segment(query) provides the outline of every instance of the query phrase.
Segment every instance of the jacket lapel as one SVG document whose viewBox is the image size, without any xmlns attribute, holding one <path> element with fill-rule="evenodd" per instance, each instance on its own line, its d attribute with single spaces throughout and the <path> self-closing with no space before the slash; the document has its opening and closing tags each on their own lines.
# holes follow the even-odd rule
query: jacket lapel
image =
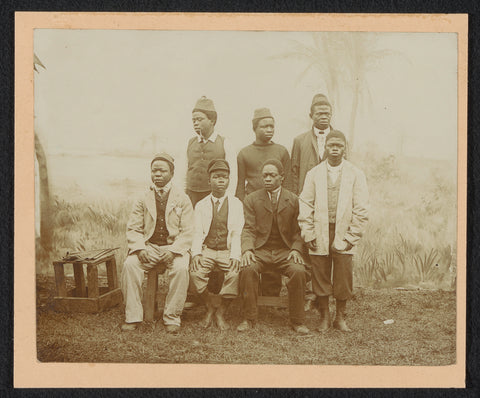
<svg viewBox="0 0 480 398">
<path fill-rule="evenodd" d="M 314 130 L 313 126 L 311 132 L 310 137 L 311 143 L 314 149 L 316 156 L 317 161 L 320 160 L 320 157 L 318 149 L 318 143 L 317 138 L 314 132 Z"/>
<path fill-rule="evenodd" d="M 323 224 L 328 225 L 328 195 L 327 174 L 327 170 L 326 163 L 324 162 L 319 166 L 318 173 L 318 180 L 317 185 L 321 190 L 319 196 L 321 200 L 316 205 L 319 211 L 320 218 Z"/>
<path fill-rule="evenodd" d="M 273 213 L 271 202 L 271 201 L 266 190 L 264 188 L 263 193 L 261 200 L 263 200 L 265 209 L 269 212 L 272 213 Z"/>
<path fill-rule="evenodd" d="M 278 202 L 277 213 L 279 213 L 285 208 L 286 208 L 289 202 L 289 199 L 285 192 L 285 191 L 282 186 L 282 188 L 280 194 L 279 200 Z"/>
<path fill-rule="evenodd" d="M 353 183 L 354 176 L 350 167 L 349 166 L 351 165 L 344 160 L 344 164 L 341 176 L 339 191 L 339 195 L 337 205 L 336 218 L 337 222 L 339 222 L 346 209 L 350 195 L 347 193 L 351 192 L 351 187 Z"/>
<path fill-rule="evenodd" d="M 176 187 L 172 186 L 169 194 L 166 206 L 165 215 L 166 219 L 167 219 L 169 214 L 175 206 L 176 202 L 177 204 L 178 193 L 175 188 Z"/>
<path fill-rule="evenodd" d="M 155 191 L 151 189 L 146 194 L 145 201 L 145 205 L 153 220 L 156 220 L 156 215 L 157 217 L 156 210 L 155 195 Z"/>
</svg>

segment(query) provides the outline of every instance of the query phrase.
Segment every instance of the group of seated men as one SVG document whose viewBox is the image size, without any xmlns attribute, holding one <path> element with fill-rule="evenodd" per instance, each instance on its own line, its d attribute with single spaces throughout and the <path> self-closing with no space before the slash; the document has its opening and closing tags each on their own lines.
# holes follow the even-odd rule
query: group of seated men
<svg viewBox="0 0 480 398">
<path fill-rule="evenodd" d="M 258 317 L 257 305 L 260 275 L 273 272 L 287 277 L 289 315 L 291 328 L 298 334 L 310 333 L 305 321 L 305 297 L 307 280 L 311 280 L 316 305 L 320 315 L 318 331 L 327 331 L 330 326 L 329 296 L 336 298 L 336 309 L 333 327 L 346 332 L 351 331 L 345 320 L 346 303 L 352 296 L 352 256 L 367 222 L 368 192 L 364 173 L 344 158 L 347 138 L 342 133 L 329 127 L 322 141 L 318 138 L 315 112 L 325 124 L 325 113 L 331 114 L 331 107 L 322 94 L 313 98 L 310 116 L 314 122 L 310 136 L 304 135 L 295 138 L 291 162 L 288 154 L 286 160 L 282 150 L 274 149 L 280 156 L 261 158 L 263 148 L 245 148 L 239 153 L 236 168 L 229 163 L 224 138 L 214 134 L 216 114 L 211 100 L 200 98 L 192 113 L 194 129 L 198 136 L 190 140 L 187 151 L 188 164 L 186 192 L 171 183 L 174 172 L 174 159 L 167 153 L 156 154 L 151 163 L 152 186 L 134 205 L 127 227 L 128 253 L 122 272 L 122 286 L 125 303 L 125 321 L 121 330 L 135 330 L 143 320 L 142 287 L 145 272 L 154 267 L 168 273 L 168 291 L 163 312 L 163 322 L 168 333 L 178 333 L 188 290 L 193 291 L 206 306 L 206 314 L 201 324 L 205 327 L 215 324 L 222 330 L 229 329 L 225 314 L 231 300 L 237 297 L 241 299 L 243 320 L 236 328 L 242 332 L 254 327 Z M 273 118 L 266 107 L 255 111 L 253 122 L 256 140 L 252 145 L 265 146 L 272 152 Z M 304 145 L 322 145 L 323 152 L 317 147 L 316 164 L 299 176 L 300 166 L 295 169 L 294 163 L 304 167 L 309 161 Z M 209 288 L 209 278 L 213 271 L 221 271 L 224 276 L 219 293 L 212 293 Z M 297 188 L 301 178 L 301 190 L 299 196 L 282 186 L 286 179 Z M 231 181 L 238 177 L 236 197 L 230 189 Z"/>
</svg>

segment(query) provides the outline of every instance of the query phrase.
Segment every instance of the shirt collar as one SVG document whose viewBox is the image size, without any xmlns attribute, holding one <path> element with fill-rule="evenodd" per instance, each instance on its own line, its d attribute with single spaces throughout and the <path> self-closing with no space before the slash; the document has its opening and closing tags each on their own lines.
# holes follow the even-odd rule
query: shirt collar
<svg viewBox="0 0 480 398">
<path fill-rule="evenodd" d="M 209 141 L 213 143 L 215 142 L 218 135 L 219 134 L 215 131 L 213 131 L 213 132 L 210 136 L 206 141 Z M 198 138 L 198 142 L 202 142 L 203 138 L 204 140 L 203 136 L 199 135 L 198 134 L 197 140 Z"/>
<path fill-rule="evenodd" d="M 337 166 L 332 166 L 328 163 L 328 159 L 326 162 L 327 168 L 328 171 L 333 172 L 338 172 L 342 170 L 343 169 L 343 165 L 344 163 L 342 159 L 342 162 Z"/>
<path fill-rule="evenodd" d="M 326 135 L 330 133 L 330 126 L 326 128 L 328 129 L 322 130 L 320 130 L 314 126 L 314 133 L 318 138 L 320 135 L 320 131 L 324 131 L 324 135 L 323 133 L 322 136 L 326 137 Z"/>
<path fill-rule="evenodd" d="M 276 196 L 277 201 L 278 199 L 280 194 L 281 188 L 281 186 L 279 187 L 275 190 L 271 192 L 267 191 L 268 194 L 270 199 L 272 199 L 272 195 L 275 194 Z"/>
<path fill-rule="evenodd" d="M 164 187 L 160 188 L 158 188 L 154 183 L 151 188 L 151 189 L 155 191 L 158 194 L 160 194 L 160 190 L 163 190 L 164 193 L 166 193 L 170 191 L 172 184 L 172 183 L 170 180 Z"/>
<path fill-rule="evenodd" d="M 220 198 L 215 197 L 211 194 L 209 195 L 212 202 L 213 203 L 215 203 L 218 199 L 219 201 L 219 209 L 223 204 L 227 196 L 226 192 L 225 195 Z"/>
</svg>

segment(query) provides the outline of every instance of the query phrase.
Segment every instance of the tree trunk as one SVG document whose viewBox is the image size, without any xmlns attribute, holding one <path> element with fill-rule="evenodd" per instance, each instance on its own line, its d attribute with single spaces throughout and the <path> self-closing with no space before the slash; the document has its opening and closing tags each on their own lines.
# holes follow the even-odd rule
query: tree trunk
<svg viewBox="0 0 480 398">
<path fill-rule="evenodd" d="M 37 134 L 34 135 L 35 143 L 35 154 L 37 158 L 39 171 L 40 191 L 40 244 L 44 250 L 50 250 L 52 246 L 52 235 L 53 233 L 50 194 L 49 189 L 47 163 L 45 153 Z"/>
</svg>

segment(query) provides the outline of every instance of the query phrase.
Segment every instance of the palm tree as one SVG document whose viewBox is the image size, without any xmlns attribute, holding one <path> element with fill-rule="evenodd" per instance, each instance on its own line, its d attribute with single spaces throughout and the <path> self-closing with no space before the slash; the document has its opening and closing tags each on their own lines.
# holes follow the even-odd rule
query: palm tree
<svg viewBox="0 0 480 398">
<path fill-rule="evenodd" d="M 34 142 L 35 154 L 38 164 L 39 179 L 40 181 L 39 185 L 40 207 L 40 243 L 43 249 L 48 250 L 52 248 L 52 234 L 53 232 L 51 224 L 52 217 L 51 212 L 51 205 L 49 185 L 47 164 L 45 152 L 37 133 L 35 131 L 34 136 Z M 37 65 L 45 69 L 46 68 L 37 56 L 34 53 L 34 58 L 33 69 L 38 73 Z"/>
<path fill-rule="evenodd" d="M 355 138 L 355 127 L 358 110 L 360 105 L 371 102 L 368 81 L 368 75 L 379 66 L 381 60 L 390 55 L 400 55 L 396 52 L 384 49 L 378 49 L 378 35 L 370 32 L 312 32 L 313 45 L 293 41 L 291 50 L 275 58 L 296 58 L 307 63 L 306 69 L 299 75 L 299 79 L 303 78 L 311 68 L 315 68 L 319 73 L 319 77 L 325 83 L 330 101 L 333 107 L 341 99 L 351 95 L 351 107 L 349 119 L 348 145 L 350 154 L 354 152 Z"/>
</svg>

